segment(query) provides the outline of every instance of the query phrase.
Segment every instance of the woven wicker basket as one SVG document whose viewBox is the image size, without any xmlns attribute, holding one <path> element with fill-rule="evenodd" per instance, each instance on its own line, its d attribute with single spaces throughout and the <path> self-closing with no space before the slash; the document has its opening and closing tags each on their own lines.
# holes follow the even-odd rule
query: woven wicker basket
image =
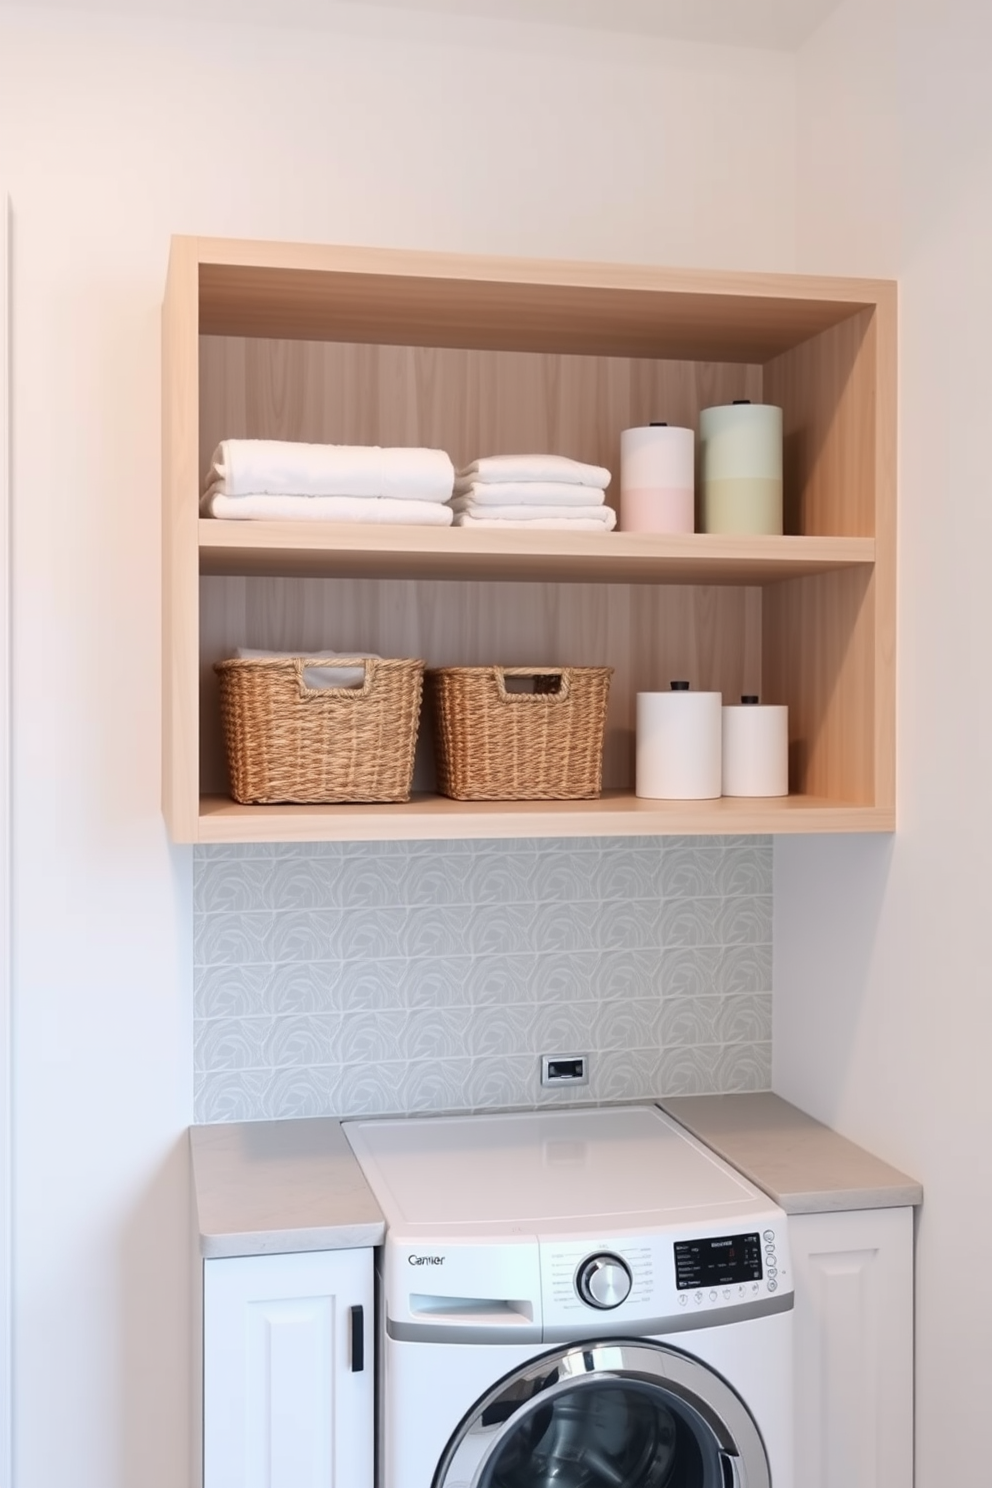
<svg viewBox="0 0 992 1488">
<path fill-rule="evenodd" d="M 232 797 L 240 803 L 396 802 L 409 800 L 423 682 L 422 660 L 383 660 L 360 657 L 309 658 L 228 660 L 216 664 Z M 357 666 L 365 666 L 365 684 L 357 688 L 314 689 L 306 685 L 303 668 Z"/>
<path fill-rule="evenodd" d="M 601 794 L 604 725 L 612 667 L 509 667 L 491 666 L 437 668 L 426 672 L 433 715 L 438 792 L 461 800 L 555 800 L 596 798 Z M 507 677 L 534 678 L 534 693 L 508 691 Z"/>
</svg>

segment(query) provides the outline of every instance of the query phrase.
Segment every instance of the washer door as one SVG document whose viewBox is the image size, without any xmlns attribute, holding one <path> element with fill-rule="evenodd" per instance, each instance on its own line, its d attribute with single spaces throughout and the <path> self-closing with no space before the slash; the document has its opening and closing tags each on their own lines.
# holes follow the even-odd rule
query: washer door
<svg viewBox="0 0 992 1488">
<path fill-rule="evenodd" d="M 665 1345 L 626 1340 L 600 1341 L 550 1352 L 504 1379 L 476 1404 L 453 1435 L 435 1473 L 432 1488 L 771 1488 L 768 1460 L 758 1429 L 740 1398 L 725 1381 L 701 1363 Z"/>
</svg>

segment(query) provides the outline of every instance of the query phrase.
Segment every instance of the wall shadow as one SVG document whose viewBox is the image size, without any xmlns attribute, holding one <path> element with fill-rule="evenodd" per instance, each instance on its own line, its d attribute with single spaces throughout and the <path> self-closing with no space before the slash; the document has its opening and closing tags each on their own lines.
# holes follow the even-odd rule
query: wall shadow
<svg viewBox="0 0 992 1488">
<path fill-rule="evenodd" d="M 190 1488 L 191 1273 L 189 1148 L 185 1131 L 174 1143 L 125 1222 L 121 1236 L 119 1274 L 120 1433 L 118 1482 L 125 1488 Z"/>
</svg>

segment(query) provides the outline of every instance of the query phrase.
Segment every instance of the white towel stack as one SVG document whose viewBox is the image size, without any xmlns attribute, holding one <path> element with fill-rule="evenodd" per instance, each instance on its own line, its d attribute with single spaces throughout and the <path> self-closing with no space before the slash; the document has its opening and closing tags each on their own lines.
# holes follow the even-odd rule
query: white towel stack
<svg viewBox="0 0 992 1488">
<path fill-rule="evenodd" d="M 360 523 L 450 526 L 452 522 L 451 498 L 454 481 L 453 463 L 443 450 L 312 444 L 282 441 L 231 439 L 223 441 L 214 453 L 200 505 L 201 515 L 231 520 L 317 520 Z"/>
<path fill-rule="evenodd" d="M 604 492 L 612 477 L 607 469 L 554 455 L 516 455 L 481 457 L 457 473 L 451 505 L 457 526 L 497 529 L 511 527 L 526 529 L 611 532 L 616 523 L 616 513 L 604 504 Z"/>
</svg>

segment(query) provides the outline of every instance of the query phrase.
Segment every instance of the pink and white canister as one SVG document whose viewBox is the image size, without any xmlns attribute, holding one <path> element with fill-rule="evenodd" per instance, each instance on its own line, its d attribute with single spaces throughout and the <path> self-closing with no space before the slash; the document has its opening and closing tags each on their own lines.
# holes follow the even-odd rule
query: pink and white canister
<svg viewBox="0 0 992 1488">
<path fill-rule="evenodd" d="M 695 441 L 693 430 L 658 422 L 622 431 L 621 436 L 621 465 L 619 526 L 621 531 L 668 534 L 693 532 L 695 499 L 694 483 Z"/>
</svg>

